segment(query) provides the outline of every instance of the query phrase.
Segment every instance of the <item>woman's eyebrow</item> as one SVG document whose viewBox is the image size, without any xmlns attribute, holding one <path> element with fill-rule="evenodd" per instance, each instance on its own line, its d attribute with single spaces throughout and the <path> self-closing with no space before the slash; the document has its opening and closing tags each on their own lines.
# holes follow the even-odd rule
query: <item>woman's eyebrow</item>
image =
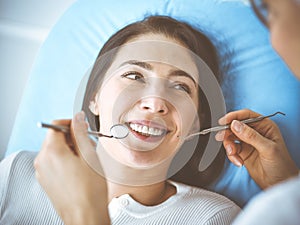
<svg viewBox="0 0 300 225">
<path fill-rule="evenodd" d="M 127 61 L 121 64 L 119 67 L 121 67 L 127 64 L 134 65 L 141 67 L 147 70 L 153 70 L 153 68 L 151 64 L 145 62 L 134 60 L 131 60 Z"/>
<path fill-rule="evenodd" d="M 177 76 L 181 76 L 189 78 L 191 81 L 192 79 L 192 81 L 197 88 L 197 86 L 196 81 L 194 79 L 191 75 L 186 72 L 182 70 L 174 70 L 170 72 L 169 75 L 170 77 L 174 76 L 172 77 Z"/>
</svg>

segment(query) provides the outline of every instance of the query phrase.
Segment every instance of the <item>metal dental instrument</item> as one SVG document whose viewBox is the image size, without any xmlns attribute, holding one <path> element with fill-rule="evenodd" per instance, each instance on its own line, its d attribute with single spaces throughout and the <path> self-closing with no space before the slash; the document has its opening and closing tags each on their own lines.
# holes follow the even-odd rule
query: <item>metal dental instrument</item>
<svg viewBox="0 0 300 225">
<path fill-rule="evenodd" d="M 199 135 L 205 135 L 211 132 L 215 132 L 225 130 L 230 128 L 230 124 L 228 124 L 226 125 L 213 127 L 211 128 L 205 129 L 199 132 L 195 133 L 192 134 L 187 136 L 186 138 L 188 138 Z M 272 117 L 278 114 L 284 115 L 286 114 L 279 111 L 272 114 L 265 116 L 262 115 L 254 118 L 251 118 L 239 121 L 246 124 L 260 121 L 266 118 Z"/>
<path fill-rule="evenodd" d="M 88 134 L 97 137 L 104 137 L 111 138 L 122 139 L 128 136 L 129 132 L 129 130 L 127 126 L 122 124 L 116 124 L 112 126 L 110 130 L 111 134 L 112 135 L 106 135 L 96 131 L 88 131 Z M 44 128 L 48 128 L 63 132 L 64 133 L 70 133 L 70 128 L 65 126 L 56 125 L 40 122 L 36 125 L 39 127 Z"/>
</svg>

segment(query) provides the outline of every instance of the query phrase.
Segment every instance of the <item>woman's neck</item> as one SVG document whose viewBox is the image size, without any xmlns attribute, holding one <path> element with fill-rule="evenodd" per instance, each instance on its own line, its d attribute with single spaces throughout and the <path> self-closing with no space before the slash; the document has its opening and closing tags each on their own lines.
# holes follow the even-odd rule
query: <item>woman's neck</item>
<svg viewBox="0 0 300 225">
<path fill-rule="evenodd" d="M 176 194 L 176 189 L 173 185 L 166 181 L 162 181 L 162 182 L 154 184 L 142 186 L 131 186 L 113 183 L 114 182 L 108 182 L 108 198 L 109 202 L 114 198 L 118 197 L 125 194 L 129 194 L 134 200 L 142 204 L 147 206 L 151 206 L 159 204 L 165 201 L 170 197 L 175 194 Z"/>
<path fill-rule="evenodd" d="M 124 194 L 128 194 L 135 200 L 140 203 L 144 205 L 156 205 L 163 202 L 176 193 L 176 188 L 172 185 L 166 181 L 167 177 L 168 170 L 171 162 L 171 158 L 155 165 L 146 167 L 137 168 L 126 165 L 116 160 L 109 154 L 104 150 L 98 149 L 97 153 L 101 162 L 102 168 L 99 169 L 99 173 L 104 175 L 107 179 L 108 195 L 108 200 L 109 202 L 114 198 L 118 197 Z"/>
</svg>

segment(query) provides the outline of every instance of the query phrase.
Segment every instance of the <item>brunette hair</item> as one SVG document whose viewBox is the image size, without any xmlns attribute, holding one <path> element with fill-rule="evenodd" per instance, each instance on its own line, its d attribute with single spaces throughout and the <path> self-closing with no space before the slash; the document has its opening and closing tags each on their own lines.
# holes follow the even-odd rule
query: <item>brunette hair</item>
<svg viewBox="0 0 300 225">
<path fill-rule="evenodd" d="M 82 108 L 86 113 L 91 129 L 96 130 L 100 130 L 99 117 L 94 115 L 89 109 L 90 102 L 94 97 L 99 88 L 102 83 L 104 75 L 112 63 L 117 52 L 116 49 L 132 39 L 145 34 L 160 34 L 177 41 L 201 58 L 208 66 L 216 77 L 220 83 L 222 79 L 222 71 L 219 56 L 215 46 L 205 34 L 194 28 L 187 23 L 179 21 L 167 16 L 149 16 L 143 20 L 126 26 L 110 37 L 99 52 L 97 59 L 92 71 L 87 85 Z M 223 168 L 225 155 L 223 148 L 219 153 L 210 166 L 203 172 L 198 172 L 198 166 L 204 150 L 208 141 L 208 137 L 200 137 L 196 149 L 184 167 L 177 172 L 171 179 L 191 185 L 204 187 L 213 181 L 220 173 Z M 201 123 L 201 128 L 206 128 L 211 126 L 210 109 L 208 102 L 203 92 L 199 88 L 199 102 L 201 102 L 201 106 L 198 111 L 199 116 Z"/>
</svg>

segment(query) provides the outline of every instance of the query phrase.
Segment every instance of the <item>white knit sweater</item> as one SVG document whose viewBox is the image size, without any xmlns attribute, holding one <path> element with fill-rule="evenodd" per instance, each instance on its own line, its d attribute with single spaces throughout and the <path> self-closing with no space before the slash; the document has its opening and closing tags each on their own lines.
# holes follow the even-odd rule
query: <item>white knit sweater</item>
<svg viewBox="0 0 300 225">
<path fill-rule="evenodd" d="M 161 204 L 154 206 L 145 206 L 137 202 L 126 194 L 112 200 L 109 205 L 109 211 L 112 224 L 130 224 L 134 225 L 141 224 L 179 225 L 204 224 L 230 224 L 241 209 L 231 201 L 223 196 L 206 190 L 178 183 L 171 182 L 177 188 L 177 193 Z M 11 224 L 18 225 L 25 225 L 29 224 L 40 225 L 48 224 L 54 225 L 63 224 L 47 196 L 35 178 L 33 163 L 36 153 L 22 151 L 22 152 L 14 154 L 3 160 L 0 164 L 0 225 L 7 225 Z"/>
</svg>

